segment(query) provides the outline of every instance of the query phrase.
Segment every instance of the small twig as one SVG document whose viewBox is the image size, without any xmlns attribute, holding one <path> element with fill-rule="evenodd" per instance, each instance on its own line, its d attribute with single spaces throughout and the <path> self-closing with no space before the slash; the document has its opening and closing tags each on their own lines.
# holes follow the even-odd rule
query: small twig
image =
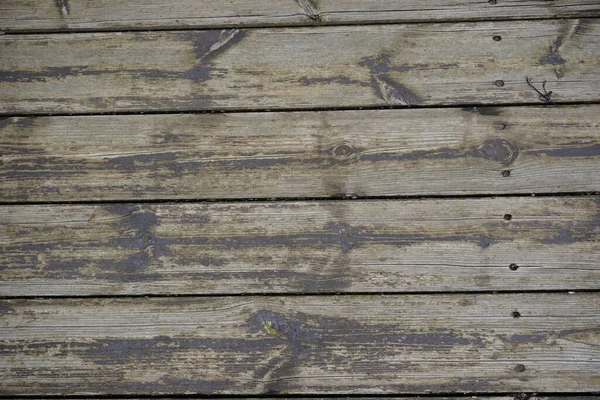
<svg viewBox="0 0 600 400">
<path fill-rule="evenodd" d="M 546 81 L 545 79 L 542 83 L 542 88 L 543 92 L 536 88 L 529 77 L 526 77 L 526 81 L 528 85 L 538 93 L 539 97 L 540 100 L 545 102 L 549 104 L 555 105 L 556 104 L 552 101 L 551 96 L 553 92 L 552 91 L 548 92 L 546 89 Z"/>
</svg>

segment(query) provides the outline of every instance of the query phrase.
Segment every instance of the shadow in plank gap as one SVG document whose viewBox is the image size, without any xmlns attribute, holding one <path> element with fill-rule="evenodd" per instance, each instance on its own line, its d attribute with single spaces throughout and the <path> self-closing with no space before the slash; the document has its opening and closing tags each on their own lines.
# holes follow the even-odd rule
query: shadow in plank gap
<svg viewBox="0 0 600 400">
<path fill-rule="evenodd" d="M 7 395 L 59 395 L 214 394 L 258 395 L 281 394 L 373 394 L 374 388 L 379 393 L 440 393 L 531 392 L 548 391 L 591 392 L 598 389 L 598 350 L 600 343 L 598 293 L 563 294 L 525 294 L 380 296 L 252 297 L 11 300 L 1 300 L 3 357 L 0 361 L 3 393 Z M 509 312 L 517 307 L 522 318 L 514 319 Z"/>
<path fill-rule="evenodd" d="M 550 107 L 497 107 L 319 112 L 139 115 L 60 117 L 12 117 L 0 120 L 0 202 L 121 201 L 156 200 L 311 198 L 342 198 L 396 196 L 428 196 L 592 192 L 600 190 L 600 105 Z"/>
<path fill-rule="evenodd" d="M 0 206 L 0 227 L 3 249 L 0 255 L 0 296 L 193 295 L 267 293 L 462 292 L 471 291 L 600 290 L 600 199 L 596 197 L 526 197 L 393 201 L 345 201 L 309 202 L 64 205 Z M 504 315 L 517 319 L 525 312 L 512 306 Z"/>
<path fill-rule="evenodd" d="M 226 110 L 343 108 L 389 106 L 407 107 L 448 105 L 545 103 L 528 83 L 528 78 L 537 84 L 544 81 L 554 103 L 600 101 L 600 47 L 596 38 L 600 35 L 600 21 L 593 19 L 558 20 L 326 27 L 147 32 L 16 35 L 0 35 L 0 114 L 28 114 Z"/>
</svg>

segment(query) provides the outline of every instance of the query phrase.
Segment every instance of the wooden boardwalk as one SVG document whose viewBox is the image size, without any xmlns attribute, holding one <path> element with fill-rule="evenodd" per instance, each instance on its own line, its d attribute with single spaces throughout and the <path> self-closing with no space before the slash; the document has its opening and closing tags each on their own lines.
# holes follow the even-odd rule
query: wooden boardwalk
<svg viewBox="0 0 600 400">
<path fill-rule="evenodd" d="M 600 2 L 595 0 L 347 0 L 0 0 L 0 399 L 55 399 L 303 397 L 339 400 L 345 396 L 407 400 L 424 395 L 437 400 L 592 400 L 600 397 Z"/>
</svg>

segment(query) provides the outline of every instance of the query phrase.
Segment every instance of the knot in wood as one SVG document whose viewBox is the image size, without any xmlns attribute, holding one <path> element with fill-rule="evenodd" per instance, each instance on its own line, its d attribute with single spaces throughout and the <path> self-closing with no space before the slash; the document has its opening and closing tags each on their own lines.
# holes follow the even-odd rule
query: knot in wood
<svg viewBox="0 0 600 400">
<path fill-rule="evenodd" d="M 336 146 L 332 149 L 332 154 L 337 157 L 344 158 L 350 157 L 354 152 L 354 148 L 351 145 L 344 143 L 341 144 Z"/>
<path fill-rule="evenodd" d="M 518 156 L 519 152 L 517 146 L 512 142 L 502 139 L 492 139 L 486 141 L 478 150 L 481 156 L 486 159 L 507 165 L 508 165 L 514 162 Z"/>
<path fill-rule="evenodd" d="M 526 368 L 525 367 L 523 364 L 517 364 L 515 368 L 515 371 L 518 372 L 524 372 Z"/>
</svg>

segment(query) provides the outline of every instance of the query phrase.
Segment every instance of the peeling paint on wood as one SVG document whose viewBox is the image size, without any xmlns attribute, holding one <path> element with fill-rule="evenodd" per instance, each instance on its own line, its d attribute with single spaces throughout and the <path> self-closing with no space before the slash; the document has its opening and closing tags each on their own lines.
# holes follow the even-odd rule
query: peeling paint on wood
<svg viewBox="0 0 600 400">
<path fill-rule="evenodd" d="M 320 293 L 512 290 L 599 289 L 600 275 L 600 200 L 596 197 L 562 198 L 522 198 L 407 201 L 352 201 L 180 204 L 128 204 L 41 206 L 5 206 L 0 209 L 0 227 L 3 234 L 0 262 L 0 296 L 18 296 L 164 294 Z M 515 262 L 519 269 L 510 268 Z"/>
<path fill-rule="evenodd" d="M 379 393 L 516 392 L 562 391 L 576 392 L 593 391 L 598 387 L 597 358 L 600 335 L 598 293 L 542 294 L 367 296 L 168 298 L 18 300 L 1 300 L 2 308 L 8 310 L 2 319 L 2 356 L 0 360 L 3 394 L 8 395 L 59 395 L 212 394 L 262 395 L 267 394 L 370 394 L 375 386 Z M 517 320 L 509 315 L 515 307 L 523 315 Z M 516 364 L 526 367 L 522 372 L 516 371 Z"/>
<path fill-rule="evenodd" d="M 195 0 L 171 0 L 168 7 L 164 7 L 164 0 L 96 0 L 92 8 L 83 0 L 4 0 L 0 4 L 0 29 L 14 32 L 44 30 L 84 30 L 176 28 L 226 28 L 236 26 L 269 26 L 323 24 L 389 23 L 431 21 L 554 18 L 600 17 L 600 6 L 597 2 L 582 0 L 556 0 L 543 2 L 532 0 L 513 2 L 501 1 L 493 6 L 487 1 L 475 1 L 457 0 L 450 3 L 444 0 L 429 0 L 425 2 L 418 0 L 352 0 L 348 1 L 324 0 L 229 0 L 225 2 L 217 0 L 204 0 L 201 5 Z M 64 20 L 63 4 L 67 4 L 68 21 Z"/>
<path fill-rule="evenodd" d="M 600 23 L 596 20 L 553 20 L 546 21 L 427 24 L 269 29 L 232 29 L 205 31 L 102 33 L 47 35 L 5 35 L 0 38 L 0 114 L 94 113 L 98 112 L 274 109 L 334 107 L 490 104 L 514 104 L 538 101 L 536 94 L 526 83 L 527 76 L 536 81 L 546 80 L 553 102 L 600 101 L 600 47 L 587 38 L 600 35 Z M 502 32 L 503 41 L 493 41 Z M 36 65 L 30 64 L 35 53 Z M 502 87 L 493 84 L 502 80 Z"/>
</svg>

